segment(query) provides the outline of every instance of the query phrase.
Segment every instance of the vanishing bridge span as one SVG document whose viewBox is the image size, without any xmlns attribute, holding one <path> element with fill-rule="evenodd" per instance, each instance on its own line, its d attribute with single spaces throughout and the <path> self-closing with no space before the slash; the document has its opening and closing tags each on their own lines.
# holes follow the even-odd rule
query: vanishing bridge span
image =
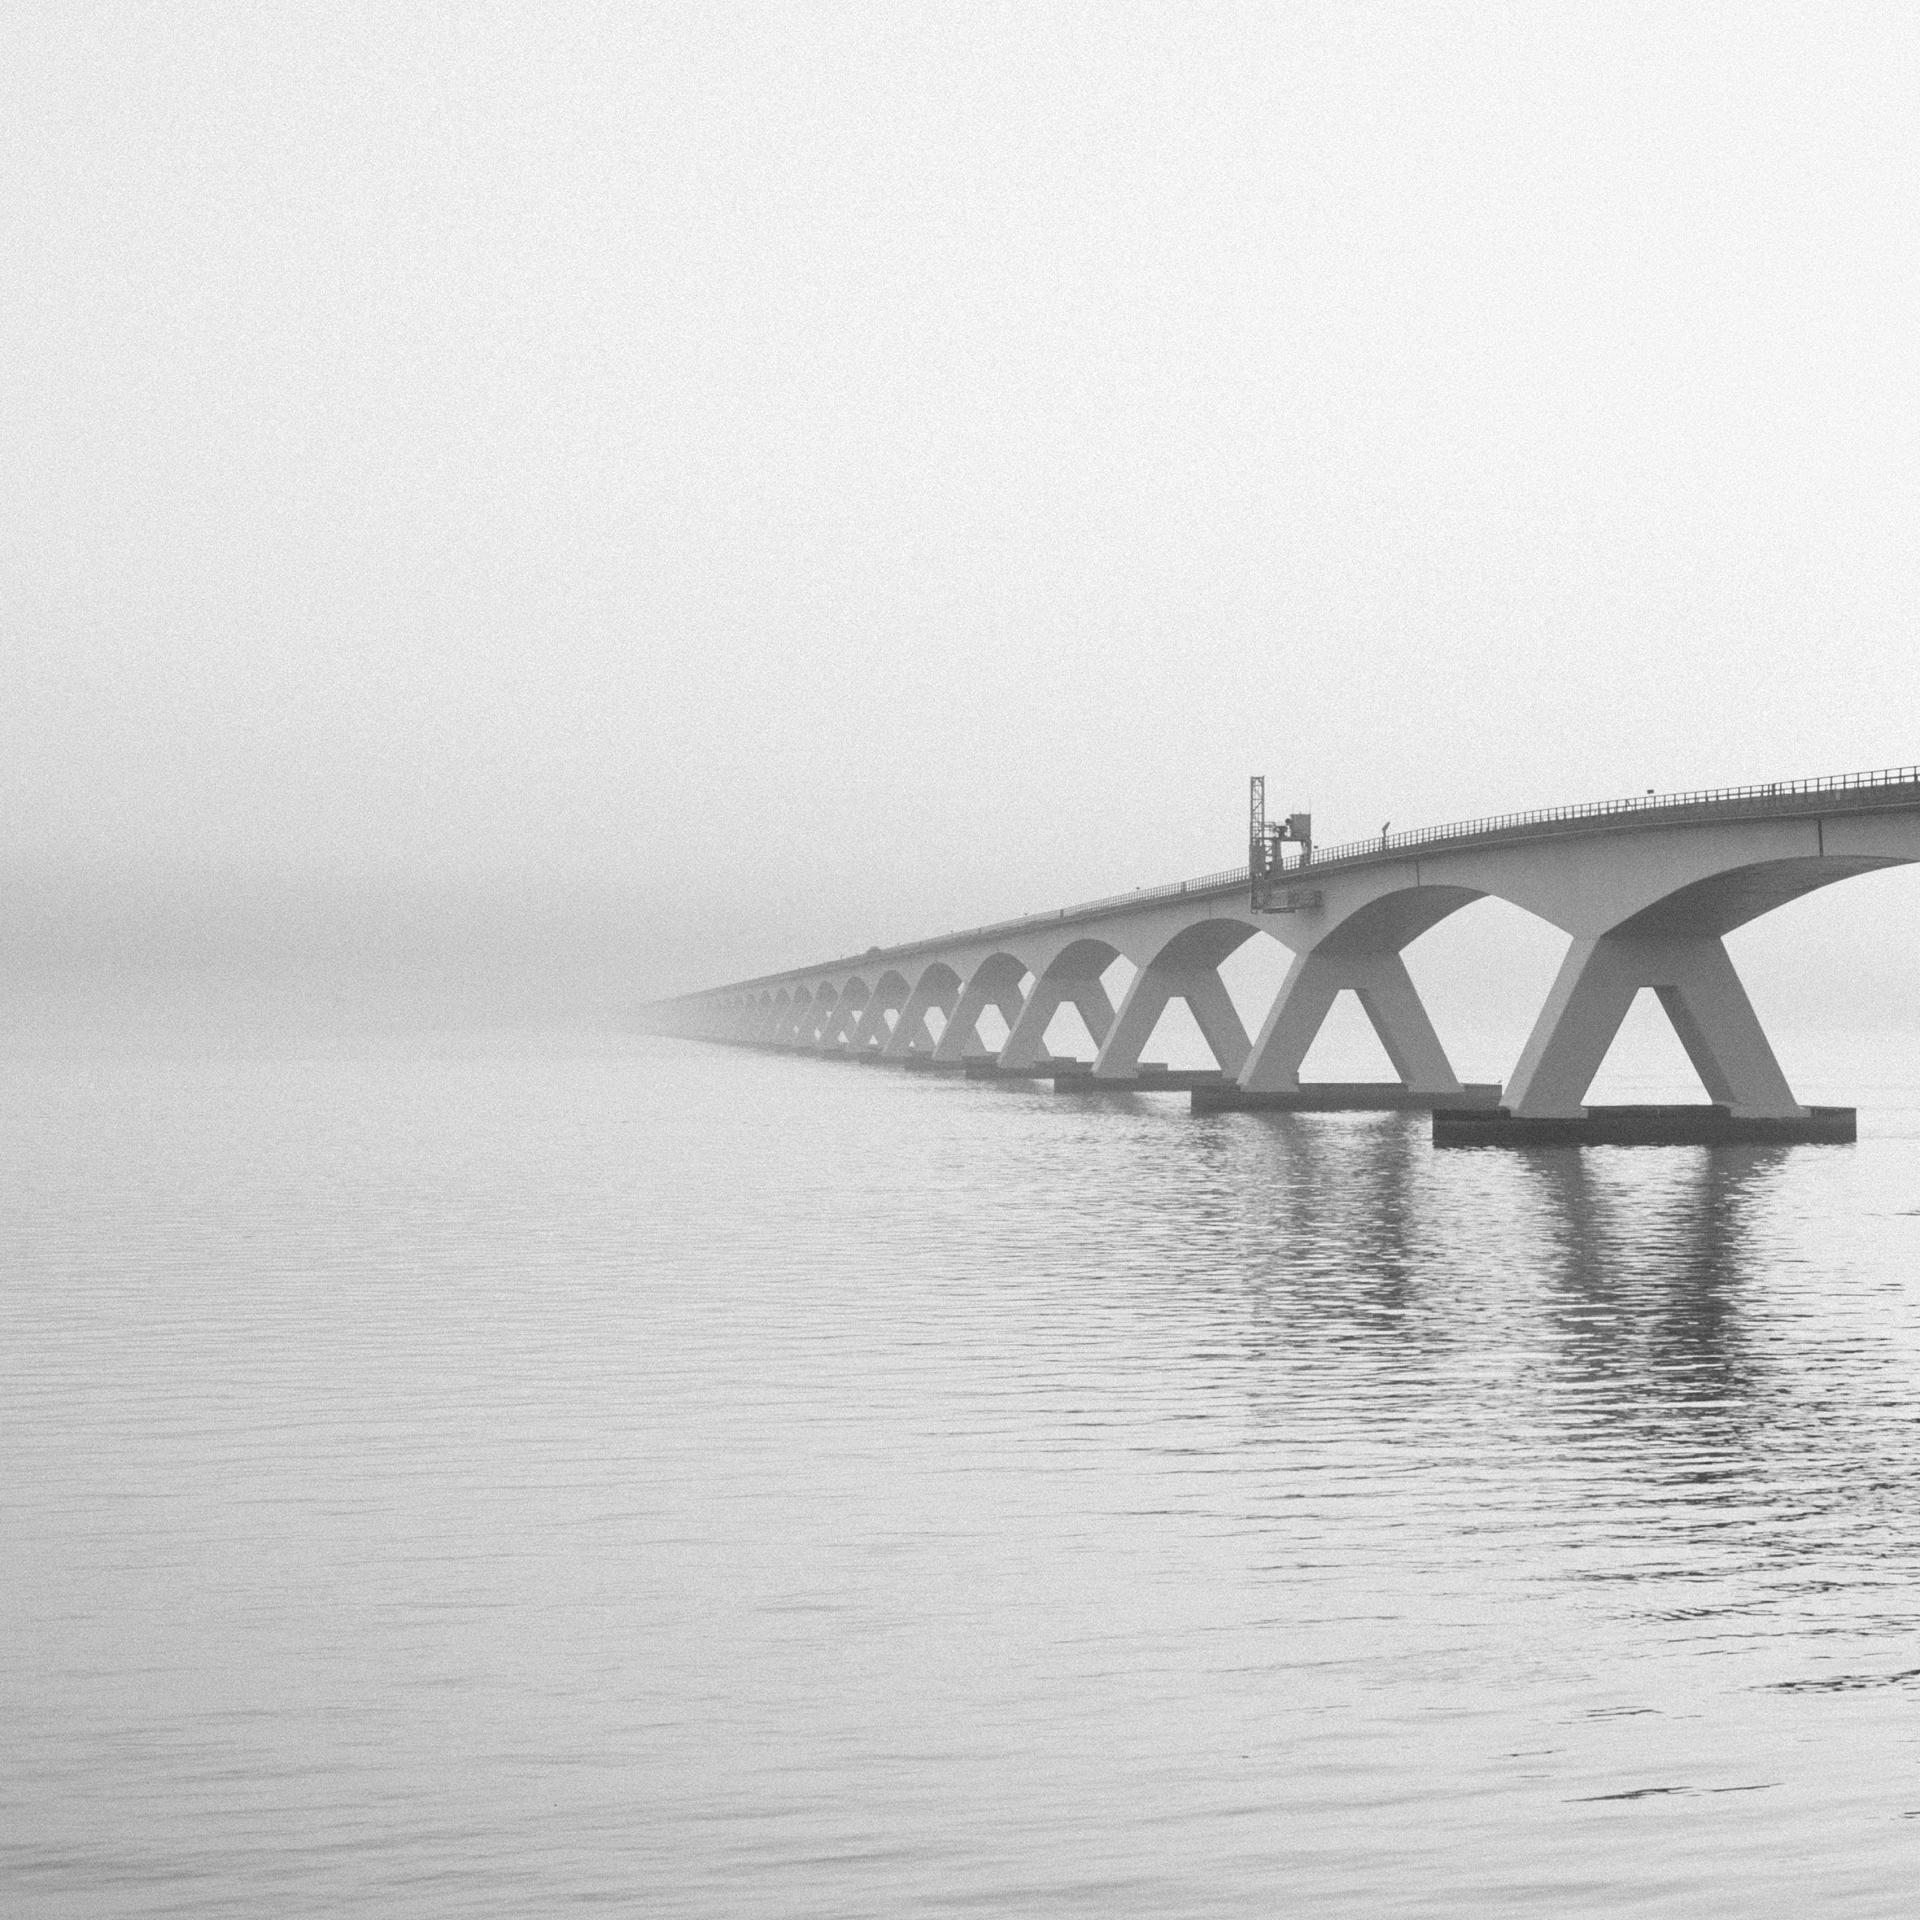
<svg viewBox="0 0 1920 1920">
<path fill-rule="evenodd" d="M 1287 857 L 1255 913 L 1248 867 L 734 983 L 654 1004 L 644 1015 L 653 1029 L 711 1040 L 811 1051 L 929 1070 L 1035 1076 L 1095 1092 L 1190 1085 L 1197 1106 L 1432 1107 L 1436 1141 L 1853 1138 L 1853 1110 L 1803 1107 L 1792 1093 L 1723 944 L 1726 933 L 1799 896 L 1859 873 L 1920 860 L 1920 766 L 1867 773 L 1573 806 L 1404 832 Z M 1505 1088 L 1463 1086 L 1402 960 L 1403 948 L 1452 913 L 1485 896 L 1512 902 L 1570 934 L 1568 952 Z M 1656 991 L 1711 1099 L 1707 1107 L 1588 1109 L 1583 1100 L 1630 1005 L 1642 987 Z M 1314 1087 L 1298 1070 L 1335 997 L 1350 989 L 1360 1000 L 1399 1078 L 1377 1086 Z M 1257 1035 L 1247 1033 L 1218 972 L 1223 959 L 1262 933 L 1290 948 L 1293 962 Z M 1206 1075 L 1143 1073 L 1140 1055 L 1171 1000 L 1184 1000 L 1219 1065 Z M 1048 1024 L 1070 1002 L 1098 1045 L 1092 1063 L 1055 1062 L 1047 1052 Z M 1122 956 L 1136 969 L 1116 1009 L 1101 977 Z M 977 1031 L 987 1008 L 999 1010 L 1009 1034 L 990 1056 Z"/>
</svg>

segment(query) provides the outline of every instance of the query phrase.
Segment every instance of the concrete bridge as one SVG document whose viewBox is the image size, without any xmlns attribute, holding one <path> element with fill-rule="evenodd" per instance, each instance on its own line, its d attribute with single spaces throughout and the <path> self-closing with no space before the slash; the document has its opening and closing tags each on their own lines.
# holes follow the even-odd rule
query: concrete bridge
<svg viewBox="0 0 1920 1920">
<path fill-rule="evenodd" d="M 1252 912 L 1247 867 L 792 970 L 656 1003 L 646 1014 L 656 1031 L 919 1066 L 1030 1075 L 1047 1064 L 1046 1029 L 1063 1004 L 1077 1008 L 1098 1049 L 1075 1083 L 1093 1090 L 1142 1087 L 1141 1054 L 1168 1003 L 1184 1000 L 1219 1065 L 1206 1105 L 1415 1105 L 1436 1108 L 1436 1139 L 1852 1138 L 1852 1110 L 1805 1108 L 1792 1093 L 1723 944 L 1726 933 L 1799 896 L 1859 873 L 1920 860 L 1920 768 L 1547 809 L 1396 834 L 1321 850 L 1283 871 L 1279 912 Z M 1504 1090 L 1462 1085 L 1401 957 L 1406 945 L 1462 907 L 1488 896 L 1513 903 L 1566 931 L 1572 943 Z M 1656 990 L 1713 1104 L 1705 1109 L 1587 1109 L 1583 1099 L 1640 988 Z M 1379 1088 L 1318 1089 L 1300 1082 L 1299 1067 L 1337 995 L 1356 993 L 1400 1078 Z M 1223 960 L 1263 933 L 1292 950 L 1292 965 L 1258 1033 L 1248 1034 L 1219 974 Z M 1116 1009 L 1101 978 L 1123 956 L 1137 970 Z M 1002 1014 L 1009 1036 L 989 1057 L 977 1031 L 987 1008 Z"/>
</svg>

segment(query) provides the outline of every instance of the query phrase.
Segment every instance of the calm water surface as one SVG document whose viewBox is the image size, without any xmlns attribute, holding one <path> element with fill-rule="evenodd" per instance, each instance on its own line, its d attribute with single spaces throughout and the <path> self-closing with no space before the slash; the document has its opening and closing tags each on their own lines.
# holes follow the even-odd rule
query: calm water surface
<svg viewBox="0 0 1920 1920">
<path fill-rule="evenodd" d="M 0 1872 L 19 1915 L 533 1915 L 587 1907 L 654 1916 L 1905 1913 L 1920 1869 L 1920 1112 L 1883 1093 L 1856 1148 L 1432 1154 L 1419 1117 L 1191 1116 L 1171 1097 L 1105 1103 L 651 1041 L 555 1048 L 374 1046 L 327 1058 L 42 1055 L 5 1068 L 0 1325 Z"/>
</svg>

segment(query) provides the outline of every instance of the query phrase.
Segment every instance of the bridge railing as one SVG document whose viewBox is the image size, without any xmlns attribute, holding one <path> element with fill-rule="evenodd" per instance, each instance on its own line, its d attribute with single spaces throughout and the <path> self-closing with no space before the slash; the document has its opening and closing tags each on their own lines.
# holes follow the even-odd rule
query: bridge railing
<svg viewBox="0 0 1920 1920">
<path fill-rule="evenodd" d="M 1059 910 L 1054 916 L 1032 916 L 1002 924 L 1009 926 L 1043 922 L 1048 917 L 1071 919 L 1123 906 L 1193 893 L 1203 893 L 1248 883 L 1250 876 L 1248 865 L 1242 865 L 1184 881 L 1147 888 L 1076 904 Z M 994 932 L 998 927 L 987 927 L 975 931 Z"/>
<path fill-rule="evenodd" d="M 1046 913 L 1023 915 L 889 947 L 821 967 L 800 969 L 769 978 L 787 979 L 793 973 L 831 973 L 848 967 L 1044 926 L 1050 922 L 1078 920 L 1112 910 L 1185 895 L 1206 893 L 1249 884 L 1250 870 L 1245 864 L 1192 879 L 1150 887 L 1079 903 Z"/>
<path fill-rule="evenodd" d="M 1767 803 L 1795 797 L 1920 785 L 1920 765 L 1867 772 L 1627 798 L 1524 811 L 1376 836 L 1315 850 L 1314 867 L 1447 841 L 1452 842 L 1564 823 L 1589 822 L 1609 816 L 1631 819 L 1648 815 L 1725 809 L 1732 811 L 1764 810 Z"/>
<path fill-rule="evenodd" d="M 1625 798 L 1506 813 L 1358 839 L 1315 849 L 1311 865 L 1314 869 L 1349 860 L 1378 857 L 1383 853 L 1524 830 L 1529 827 L 1592 821 L 1615 815 L 1623 819 L 1709 808 L 1739 808 L 1739 803 L 1765 803 L 1793 797 L 1894 787 L 1920 787 L 1920 764 L 1859 773 Z M 1087 902 L 1060 910 L 1059 918 L 1072 918 L 1133 903 L 1217 889 L 1247 882 L 1250 870 L 1244 865 L 1184 881 Z M 1297 851 L 1287 850 L 1285 870 L 1296 870 L 1303 864 Z"/>
</svg>

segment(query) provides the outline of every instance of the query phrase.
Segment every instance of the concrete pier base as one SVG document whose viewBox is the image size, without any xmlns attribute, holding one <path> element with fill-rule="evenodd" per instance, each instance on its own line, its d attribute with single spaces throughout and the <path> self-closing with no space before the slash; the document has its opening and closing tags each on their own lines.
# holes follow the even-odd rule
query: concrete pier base
<svg viewBox="0 0 1920 1920">
<path fill-rule="evenodd" d="M 1218 1087 L 1226 1084 L 1224 1073 L 1218 1069 L 1173 1069 L 1157 1063 L 1141 1063 L 1135 1072 L 1122 1076 L 1095 1076 L 1089 1068 L 1052 1075 L 1054 1092 L 1120 1094 L 1192 1090 Z"/>
<path fill-rule="evenodd" d="M 1790 1116 L 1737 1116 L 1725 1105 L 1592 1106 L 1579 1116 L 1517 1117 L 1504 1107 L 1482 1110 L 1435 1108 L 1432 1140 L 1435 1147 L 1513 1147 L 1597 1145 L 1697 1145 L 1784 1143 L 1852 1144 L 1856 1139 L 1856 1108 L 1814 1107 Z"/>
<path fill-rule="evenodd" d="M 1492 1109 L 1498 1106 L 1502 1088 L 1496 1084 L 1467 1084 L 1450 1093 L 1423 1092 L 1395 1082 L 1372 1083 L 1310 1083 L 1288 1090 L 1250 1091 L 1231 1083 L 1217 1087 L 1195 1087 L 1190 1103 L 1194 1112 L 1253 1110 L 1307 1112 L 1419 1110 L 1446 1108 Z"/>
<path fill-rule="evenodd" d="M 1059 1075 L 1090 1071 L 1090 1063 L 1069 1057 L 1048 1057 L 1027 1066 L 1003 1066 L 991 1058 L 965 1062 L 966 1078 L 1020 1080 L 1051 1078 Z"/>
</svg>

